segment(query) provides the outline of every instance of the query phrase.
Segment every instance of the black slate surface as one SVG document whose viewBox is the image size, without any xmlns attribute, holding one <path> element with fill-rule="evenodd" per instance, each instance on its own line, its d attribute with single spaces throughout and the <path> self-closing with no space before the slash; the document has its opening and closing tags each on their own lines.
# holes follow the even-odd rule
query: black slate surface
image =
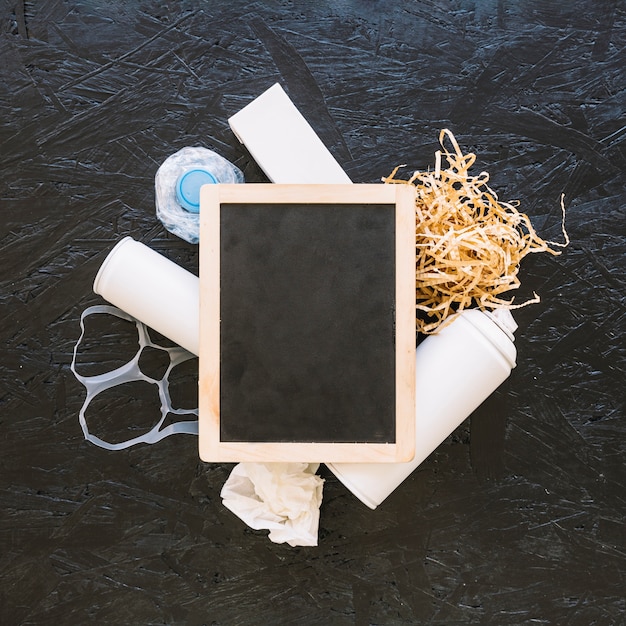
<svg viewBox="0 0 626 626">
<path fill-rule="evenodd" d="M 220 352 L 220 437 L 221 441 L 333 443 L 396 443 L 396 436 L 395 263 L 396 246 L 395 205 L 222 204 L 220 210 L 220 344 L 214 348 Z"/>
<path fill-rule="evenodd" d="M 0 233 L 2 372 L 0 392 L 0 624 L 623 624 L 626 610 L 624 347 L 625 21 L 624 4 L 614 1 L 450 0 L 208 2 L 48 0 L 0 2 Z M 219 492 L 232 466 L 200 464 L 194 437 L 180 436 L 121 452 L 107 452 L 84 441 L 76 419 L 85 391 L 68 370 L 81 312 L 100 299 L 91 292 L 92 279 L 108 249 L 128 233 L 195 272 L 198 249 L 167 233 L 154 217 L 153 177 L 161 161 L 184 145 L 210 146 L 243 169 L 248 181 L 264 181 L 263 175 L 231 133 L 225 119 L 278 80 L 355 182 L 375 182 L 402 162 L 414 169 L 430 166 L 440 128 L 451 128 L 464 149 L 478 152 L 477 169 L 490 171 L 492 185 L 503 199 L 518 199 L 543 237 L 560 238 L 559 195 L 564 192 L 571 244 L 560 257 L 540 255 L 524 260 L 520 298 L 538 291 L 542 303 L 518 311 L 518 365 L 507 384 L 467 421 L 375 512 L 360 504 L 327 470 L 317 549 L 272 545 L 263 532 L 250 530 L 220 504 Z M 147 428 L 159 406 L 147 384 L 97 406 L 91 417 L 98 432 Z M 84 365 L 93 370 L 124 360 L 123 327 L 97 323 Z M 179 402 L 193 404 L 193 366 L 178 377 Z"/>
</svg>

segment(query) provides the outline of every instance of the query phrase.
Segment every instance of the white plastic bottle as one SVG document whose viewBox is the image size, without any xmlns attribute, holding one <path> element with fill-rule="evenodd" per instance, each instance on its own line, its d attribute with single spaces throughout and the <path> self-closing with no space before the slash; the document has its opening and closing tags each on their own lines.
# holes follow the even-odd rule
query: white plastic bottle
<svg viewBox="0 0 626 626">
<path fill-rule="evenodd" d="M 353 463 L 332 463 L 326 465 L 350 491 L 370 508 L 375 509 L 507 378 L 515 365 L 516 353 L 513 334 L 517 326 L 509 310 L 503 309 L 488 313 L 475 309 L 468 309 L 459 314 L 436 334 L 428 336 L 417 348 L 416 357 L 416 453 L 412 462 L 395 464 Z"/>
</svg>

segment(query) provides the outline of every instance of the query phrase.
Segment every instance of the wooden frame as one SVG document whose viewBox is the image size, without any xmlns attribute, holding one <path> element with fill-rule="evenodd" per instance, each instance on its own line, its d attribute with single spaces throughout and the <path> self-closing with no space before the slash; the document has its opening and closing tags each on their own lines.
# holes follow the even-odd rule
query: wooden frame
<svg viewBox="0 0 626 626">
<path fill-rule="evenodd" d="M 201 190 L 200 247 L 200 316 L 199 395 L 199 453 L 202 460 L 212 462 L 405 462 L 413 459 L 415 443 L 415 233 L 414 192 L 411 186 L 378 184 L 314 185 L 259 184 L 225 185 L 204 185 Z M 393 326 L 395 353 L 395 436 L 392 442 L 264 441 L 223 441 L 221 434 L 221 317 L 220 299 L 221 281 L 220 234 L 222 205 L 249 204 L 252 212 L 255 205 L 305 205 L 312 210 L 318 205 L 392 205 L 395 217 L 395 317 Z"/>
</svg>

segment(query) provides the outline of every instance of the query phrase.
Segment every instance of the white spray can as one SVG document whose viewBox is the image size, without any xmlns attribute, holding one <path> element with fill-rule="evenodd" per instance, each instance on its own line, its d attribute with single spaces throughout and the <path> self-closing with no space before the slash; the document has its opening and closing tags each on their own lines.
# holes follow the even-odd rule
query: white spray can
<svg viewBox="0 0 626 626">
<path fill-rule="evenodd" d="M 390 464 L 360 463 L 332 463 L 327 465 L 330 470 L 355 496 L 372 509 L 377 507 L 508 377 L 516 362 L 516 351 L 513 334 L 517 326 L 509 310 L 499 309 L 491 313 L 469 308 L 458 315 L 437 333 L 429 336 L 417 347 L 416 358 L 416 451 L 414 459 L 407 463 Z"/>
</svg>

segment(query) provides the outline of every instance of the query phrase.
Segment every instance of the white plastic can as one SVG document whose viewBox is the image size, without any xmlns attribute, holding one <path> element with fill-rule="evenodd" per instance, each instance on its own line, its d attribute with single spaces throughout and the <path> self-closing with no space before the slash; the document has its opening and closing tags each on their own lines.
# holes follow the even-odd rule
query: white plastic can
<svg viewBox="0 0 626 626">
<path fill-rule="evenodd" d="M 355 496 L 372 509 L 376 508 L 508 377 L 516 362 L 516 351 L 513 334 L 517 326 L 509 310 L 499 309 L 491 313 L 469 308 L 458 315 L 437 333 L 429 336 L 417 347 L 416 358 L 416 453 L 412 462 L 395 464 L 355 463 L 331 463 L 326 465 Z"/>
<path fill-rule="evenodd" d="M 147 246 L 129 237 L 125 237 L 111 250 L 99 270 L 94 281 L 93 290 L 113 305 L 162 334 L 195 355 L 199 354 L 199 278 Z"/>
</svg>

